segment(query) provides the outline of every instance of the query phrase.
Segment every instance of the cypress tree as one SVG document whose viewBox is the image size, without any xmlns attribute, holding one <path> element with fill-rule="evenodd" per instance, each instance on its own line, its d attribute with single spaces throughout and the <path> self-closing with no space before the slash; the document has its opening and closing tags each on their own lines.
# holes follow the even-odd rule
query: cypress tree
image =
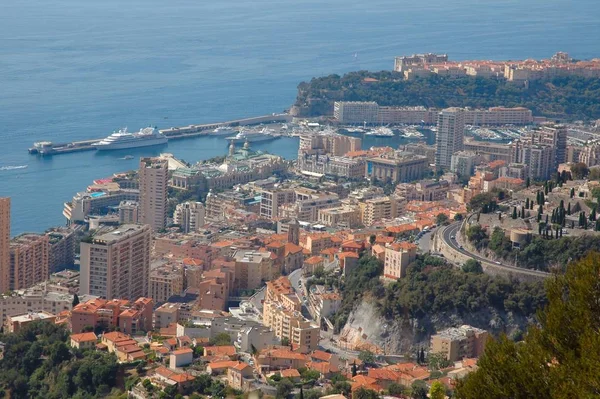
<svg viewBox="0 0 600 399">
<path fill-rule="evenodd" d="M 574 188 L 571 188 L 570 194 L 570 198 L 574 198 L 575 192 Z"/>
<path fill-rule="evenodd" d="M 571 204 L 570 202 L 568 203 L 567 214 L 570 215 L 571 215 Z"/>
<path fill-rule="evenodd" d="M 526 208 L 528 209 L 530 205 L 529 202 L 529 198 L 526 199 L 525 208 Z"/>
<path fill-rule="evenodd" d="M 512 219 L 516 219 L 517 217 L 517 213 L 516 206 L 514 206 L 513 209 L 512 215 Z"/>
<path fill-rule="evenodd" d="M 527 177 L 526 180 L 526 188 L 529 188 L 530 186 L 530 177 Z"/>
</svg>

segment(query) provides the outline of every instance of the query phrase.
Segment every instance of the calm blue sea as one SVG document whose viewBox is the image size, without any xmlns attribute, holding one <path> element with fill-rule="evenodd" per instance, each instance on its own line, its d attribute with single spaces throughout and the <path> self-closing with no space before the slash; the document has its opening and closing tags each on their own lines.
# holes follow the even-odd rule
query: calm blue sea
<svg viewBox="0 0 600 399">
<path fill-rule="evenodd" d="M 49 2 L 34 0 L 1 0 L 0 17 L 0 166 L 28 165 L 27 169 L 0 172 L 0 195 L 13 197 L 12 235 L 27 231 L 42 231 L 50 226 L 64 224 L 61 204 L 96 178 L 136 167 L 137 161 L 118 160 L 122 155 L 80 153 L 45 159 L 28 156 L 26 149 L 36 140 L 68 141 L 104 137 L 117 128 L 127 126 L 133 131 L 149 124 L 165 127 L 223 120 L 282 111 L 294 101 L 297 84 L 314 76 L 360 69 L 391 69 L 396 55 L 430 51 L 448 53 L 452 59 L 514 59 L 547 57 L 562 49 L 579 58 L 599 57 L 600 5 L 597 0 L 430 0 L 426 2 L 410 0 L 265 0 L 173 1 L 143 0 L 56 0 Z M 189 161 L 225 153 L 226 147 L 222 140 L 206 138 L 169 143 L 168 151 Z M 258 147 L 291 158 L 297 151 L 297 142 L 291 139 L 263 144 Z M 152 155 L 154 150 L 143 150 L 132 155 Z"/>
</svg>

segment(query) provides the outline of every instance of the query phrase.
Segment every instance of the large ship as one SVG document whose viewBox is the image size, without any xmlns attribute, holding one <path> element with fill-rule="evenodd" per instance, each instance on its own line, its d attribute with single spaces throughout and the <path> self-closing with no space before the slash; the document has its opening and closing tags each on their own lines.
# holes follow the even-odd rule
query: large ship
<svg viewBox="0 0 600 399">
<path fill-rule="evenodd" d="M 155 128 L 151 127 L 146 127 L 135 133 L 127 132 L 126 128 L 113 133 L 106 138 L 98 142 L 91 144 L 99 150 L 116 150 L 161 145 L 168 143 L 168 139 Z"/>
<path fill-rule="evenodd" d="M 222 125 L 209 132 L 210 137 L 211 136 L 227 136 L 238 133 L 238 131 L 234 129 L 229 126 L 226 126 Z"/>
<path fill-rule="evenodd" d="M 247 142 L 251 143 L 256 142 L 262 142 L 276 139 L 282 136 L 269 129 L 265 128 L 260 130 L 243 130 L 234 136 L 226 137 L 226 141 L 227 140 L 234 143 L 243 143 Z"/>
</svg>

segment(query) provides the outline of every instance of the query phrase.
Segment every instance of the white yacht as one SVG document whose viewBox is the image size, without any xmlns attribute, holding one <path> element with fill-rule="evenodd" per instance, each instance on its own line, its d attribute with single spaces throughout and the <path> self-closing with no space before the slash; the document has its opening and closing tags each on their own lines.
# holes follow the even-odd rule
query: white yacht
<svg viewBox="0 0 600 399">
<path fill-rule="evenodd" d="M 154 127 L 146 127 L 135 133 L 127 132 L 126 128 L 113 133 L 106 138 L 98 142 L 91 144 L 99 150 L 113 150 L 135 148 L 159 145 L 165 145 L 169 140 Z"/>
<path fill-rule="evenodd" d="M 238 131 L 229 126 L 227 126 L 221 125 L 223 126 L 219 126 L 213 130 L 208 134 L 211 136 L 227 136 L 238 133 Z"/>
<path fill-rule="evenodd" d="M 370 131 L 365 134 L 366 135 L 378 137 L 393 137 L 394 135 L 393 131 L 389 128 L 385 127 L 380 127 L 378 128 Z"/>
<path fill-rule="evenodd" d="M 260 130 L 242 130 L 234 136 L 226 137 L 225 139 L 231 142 L 236 143 L 245 143 L 246 141 L 250 143 L 255 142 L 262 142 L 276 139 L 281 137 L 281 135 L 276 133 L 272 130 L 267 128 L 264 128 Z"/>
</svg>

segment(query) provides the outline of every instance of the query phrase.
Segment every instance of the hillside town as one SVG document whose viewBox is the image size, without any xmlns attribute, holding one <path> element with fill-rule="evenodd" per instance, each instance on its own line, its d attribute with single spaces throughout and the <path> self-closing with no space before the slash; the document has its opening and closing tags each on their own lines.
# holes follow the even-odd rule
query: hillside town
<svg viewBox="0 0 600 399">
<path fill-rule="evenodd" d="M 254 150 L 247 140 L 240 148 L 231 143 L 225 156 L 189 164 L 169 154 L 140 158 L 138 169 L 95 180 L 64 205 L 65 226 L 39 234 L 25 234 L 10 238 L 10 198 L 0 198 L 1 314 L 5 333 L 19 333 L 34 325 L 52 324 L 68 330 L 71 350 L 111 353 L 127 372 L 123 378 L 129 398 L 224 396 L 255 392 L 284 399 L 292 394 L 314 398 L 420 397 L 438 386 L 450 396 L 457 382 L 476 369 L 491 331 L 476 325 L 448 323 L 442 328 L 423 329 L 418 340 L 376 335 L 372 325 L 340 318 L 348 281 L 372 264 L 383 287 L 392 287 L 410 274 L 416 262 L 444 262 L 462 269 L 475 263 L 482 273 L 526 281 L 541 281 L 560 263 L 529 263 L 519 255 L 533 241 L 599 234 L 600 158 L 597 141 L 582 141 L 574 127 L 533 118 L 531 111 L 521 108 L 497 108 L 481 111 L 460 108 L 383 110 L 376 103 L 338 102 L 334 117 L 349 130 L 352 124 L 374 125 L 388 114 L 385 124 L 433 124 L 434 145 L 416 139 L 397 148 L 387 146 L 363 148 L 363 139 L 339 127 L 305 127 L 300 131 L 297 161 Z M 504 145 L 465 135 L 468 126 L 523 126 L 520 135 Z M 396 59 L 397 67 L 414 66 L 418 60 Z"/>
</svg>

